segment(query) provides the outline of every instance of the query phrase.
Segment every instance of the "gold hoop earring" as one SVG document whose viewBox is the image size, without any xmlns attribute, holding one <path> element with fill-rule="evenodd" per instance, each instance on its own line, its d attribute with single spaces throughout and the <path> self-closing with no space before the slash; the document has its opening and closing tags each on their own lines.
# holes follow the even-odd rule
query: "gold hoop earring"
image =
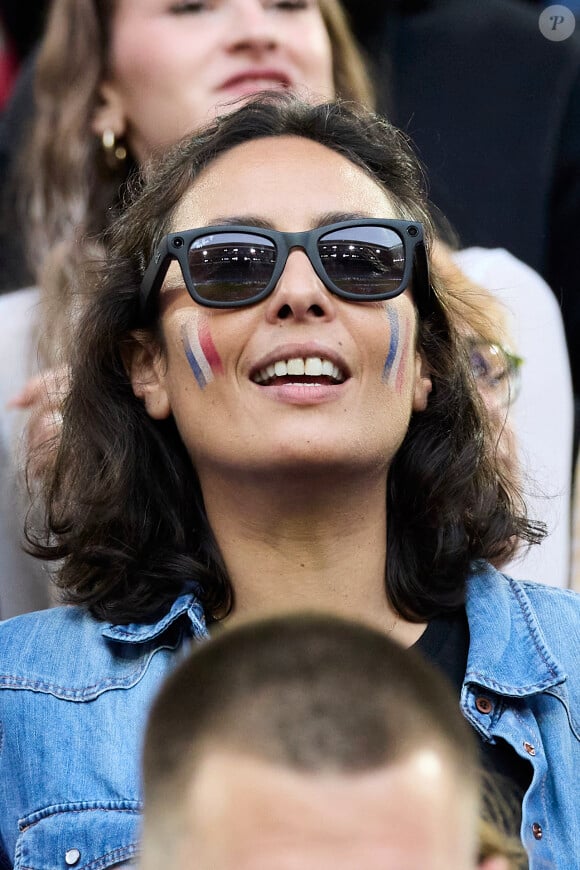
<svg viewBox="0 0 580 870">
<path fill-rule="evenodd" d="M 102 146 L 107 166 L 112 170 L 119 170 L 127 158 L 127 151 L 123 143 L 117 141 L 114 131 L 109 128 L 102 133 Z"/>
</svg>

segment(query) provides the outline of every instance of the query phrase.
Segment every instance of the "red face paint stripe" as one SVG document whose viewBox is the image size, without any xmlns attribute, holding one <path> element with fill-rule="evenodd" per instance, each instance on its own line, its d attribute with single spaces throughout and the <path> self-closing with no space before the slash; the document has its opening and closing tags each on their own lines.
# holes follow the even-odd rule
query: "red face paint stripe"
<svg viewBox="0 0 580 870">
<path fill-rule="evenodd" d="M 214 343 L 207 323 L 203 322 L 199 324 L 198 333 L 200 346 L 209 364 L 211 369 L 214 374 L 223 374 L 223 367 L 221 359 Z"/>
</svg>

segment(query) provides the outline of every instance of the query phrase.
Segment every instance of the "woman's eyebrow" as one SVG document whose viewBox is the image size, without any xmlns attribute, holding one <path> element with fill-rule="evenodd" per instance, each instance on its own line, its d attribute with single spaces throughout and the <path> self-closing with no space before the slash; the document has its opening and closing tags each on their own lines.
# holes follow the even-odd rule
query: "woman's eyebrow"
<svg viewBox="0 0 580 870">
<path fill-rule="evenodd" d="M 357 220 L 361 220 L 377 218 L 377 215 L 372 216 L 365 212 L 356 211 L 352 212 L 328 212 L 320 216 L 314 225 L 314 227 L 320 227 L 329 224 L 338 223 Z"/>
<path fill-rule="evenodd" d="M 242 215 L 216 216 L 208 226 L 229 225 L 239 225 L 250 226 L 265 229 L 275 229 L 274 224 L 260 216 L 248 214 Z M 367 213 L 358 211 L 352 212 L 328 212 L 321 215 L 313 222 L 312 228 L 316 228 L 330 224 L 354 220 L 365 219 L 371 220 L 377 217 L 376 215 L 372 216 Z"/>
<path fill-rule="evenodd" d="M 208 227 L 223 225 L 225 226 L 234 225 L 239 225 L 256 227 L 264 229 L 274 229 L 274 225 L 262 217 L 245 213 L 244 215 L 238 215 L 218 216 L 212 220 Z"/>
</svg>

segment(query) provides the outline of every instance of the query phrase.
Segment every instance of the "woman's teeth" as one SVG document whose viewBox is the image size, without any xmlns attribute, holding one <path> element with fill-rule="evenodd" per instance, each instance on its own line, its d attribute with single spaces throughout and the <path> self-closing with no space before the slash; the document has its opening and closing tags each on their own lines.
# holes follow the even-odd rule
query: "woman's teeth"
<svg viewBox="0 0 580 870">
<path fill-rule="evenodd" d="M 286 360 L 279 360 L 255 373 L 252 379 L 259 384 L 263 384 L 277 377 L 297 376 L 304 377 L 327 377 L 338 383 L 342 383 L 345 379 L 343 372 L 329 360 L 318 357 L 309 357 L 305 358 L 293 358 Z"/>
</svg>

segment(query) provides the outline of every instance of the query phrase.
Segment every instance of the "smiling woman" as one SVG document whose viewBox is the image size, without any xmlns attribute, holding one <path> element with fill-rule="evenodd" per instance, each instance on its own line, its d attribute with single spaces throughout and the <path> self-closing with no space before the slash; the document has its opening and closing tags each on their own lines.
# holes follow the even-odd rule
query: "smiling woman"
<svg viewBox="0 0 580 870">
<path fill-rule="evenodd" d="M 534 868 L 557 863 L 576 847 L 579 744 L 571 725 L 578 713 L 578 601 L 574 594 L 509 580 L 486 562 L 509 554 L 518 540 L 535 541 L 541 536 L 520 511 L 519 492 L 502 471 L 469 368 L 469 349 L 453 327 L 456 300 L 451 289 L 427 275 L 432 231 L 418 167 L 402 135 L 383 120 L 336 105 L 313 106 L 280 96 L 249 104 L 179 145 L 153 170 L 106 240 L 107 261 L 94 277 L 97 292 L 79 327 L 61 442 L 46 482 L 47 524 L 37 555 L 60 560 L 58 582 L 71 605 L 0 624 L 0 716 L 5 723 L 0 768 L 0 841 L 6 857 L 26 852 L 33 867 L 38 850 L 64 842 L 61 831 L 91 831 L 90 848 L 118 863 L 133 853 L 139 793 L 138 748 L 147 709 L 159 683 L 189 644 L 224 626 L 279 611 L 328 610 L 366 622 L 433 659 L 452 679 L 464 714 L 481 737 L 482 764 L 507 780 L 524 808 L 521 831 Z M 103 815 L 104 808 L 116 811 L 96 829 L 84 810 Z M 550 838 L 536 836 L 546 825 Z"/>
<path fill-rule="evenodd" d="M 416 326 L 409 286 L 414 262 L 422 264 L 423 282 L 417 277 L 413 293 L 422 312 L 429 308 L 421 224 L 391 218 L 401 207 L 362 168 L 317 142 L 295 136 L 279 136 L 273 149 L 270 139 L 255 139 L 222 152 L 203 170 L 170 219 L 172 232 L 163 242 L 160 250 L 177 252 L 181 269 L 167 256 L 155 256 L 143 284 L 143 304 L 160 301 L 164 355 L 161 369 L 147 339 L 140 364 L 134 363 L 133 376 L 154 416 L 173 414 L 183 440 L 193 456 L 207 506 L 212 500 L 209 477 L 216 472 L 223 481 L 236 479 L 239 493 L 244 475 L 274 474 L 277 456 L 296 479 L 306 467 L 321 462 L 327 472 L 333 461 L 359 467 L 368 462 L 375 475 L 382 460 L 384 475 L 408 425 L 410 410 L 423 408 L 431 380 L 420 376 L 421 358 L 415 351 Z M 195 337 L 200 351 L 212 341 L 221 364 L 222 378 L 212 378 L 211 389 L 191 393 L 189 373 L 196 354 L 184 353 L 184 334 Z M 330 375 L 322 376 L 322 361 L 333 367 Z M 232 437 L 230 421 L 235 421 L 239 444 Z M 408 337 L 399 348 L 399 331 Z M 292 232 L 301 227 L 315 227 L 307 232 Z M 301 193 L 298 199 L 293 191 L 298 182 Z M 248 226 L 259 214 L 259 226 Z M 385 500 L 383 478 L 379 500 Z M 295 413 L 316 408 L 318 413 Z"/>
</svg>

